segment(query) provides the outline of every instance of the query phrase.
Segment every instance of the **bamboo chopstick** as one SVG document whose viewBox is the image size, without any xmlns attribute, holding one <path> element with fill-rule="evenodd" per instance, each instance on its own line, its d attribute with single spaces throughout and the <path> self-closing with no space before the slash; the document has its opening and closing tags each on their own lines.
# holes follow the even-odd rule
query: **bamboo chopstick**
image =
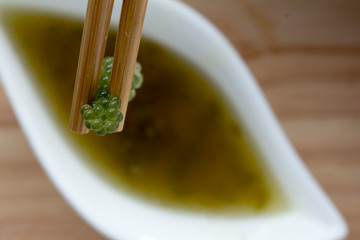
<svg viewBox="0 0 360 240">
<path fill-rule="evenodd" d="M 75 84 L 69 126 L 72 131 L 76 133 L 83 134 L 87 133 L 88 131 L 84 124 L 84 120 L 80 112 L 82 105 L 90 102 L 95 99 L 101 67 L 102 59 L 104 55 L 106 42 L 113 4 L 113 0 L 89 0 L 85 20 Z M 124 0 L 122 6 L 121 14 L 114 55 L 114 61 L 109 90 L 111 95 L 119 96 L 122 101 L 120 111 L 125 119 L 126 112 L 132 84 L 135 65 L 139 47 L 144 19 L 148 0 Z M 123 130 L 124 120 L 118 126 L 117 132 Z"/>
<path fill-rule="evenodd" d="M 123 2 L 122 9 L 115 48 L 113 68 L 110 83 L 110 95 L 120 96 L 121 101 L 121 106 L 120 111 L 123 115 L 123 120 L 118 127 L 117 132 L 122 131 L 124 124 L 133 77 L 141 36 L 145 15 L 148 0 L 124 0 Z"/>
<path fill-rule="evenodd" d="M 84 134 L 88 132 L 88 131 L 84 125 L 84 121 L 80 111 L 82 105 L 90 102 L 95 99 L 98 83 L 102 60 L 104 56 L 105 48 L 109 27 L 114 0 L 89 0 L 88 2 L 82 38 L 78 63 L 74 90 L 69 125 L 70 130 L 76 133 Z"/>
</svg>

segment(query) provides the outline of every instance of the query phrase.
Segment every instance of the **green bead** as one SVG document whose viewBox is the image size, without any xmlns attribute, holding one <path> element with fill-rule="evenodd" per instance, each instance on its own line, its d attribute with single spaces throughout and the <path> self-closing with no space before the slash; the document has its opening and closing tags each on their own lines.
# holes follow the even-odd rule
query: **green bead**
<svg viewBox="0 0 360 240">
<path fill-rule="evenodd" d="M 100 104 L 103 108 L 107 109 L 109 105 L 109 100 L 105 98 L 101 98 L 98 100 L 98 104 Z"/>
<path fill-rule="evenodd" d="M 110 86 L 106 83 L 99 85 L 98 90 L 99 91 L 108 91 L 109 87 Z"/>
<path fill-rule="evenodd" d="M 98 118 L 102 117 L 105 113 L 105 110 L 103 106 L 99 105 L 98 105 L 93 108 L 93 112 L 97 118 Z"/>
<path fill-rule="evenodd" d="M 103 121 L 99 119 L 95 119 L 91 121 L 91 129 L 95 131 L 97 131 L 101 129 L 102 127 Z"/>
<path fill-rule="evenodd" d="M 108 75 L 106 75 L 105 76 L 106 70 L 104 74 L 101 75 L 103 76 L 100 76 L 99 80 L 99 84 L 100 82 L 103 83 L 108 83 L 110 79 Z"/>
<path fill-rule="evenodd" d="M 143 82 L 143 77 L 141 73 L 134 73 L 133 78 L 132 87 L 136 89 L 140 88 Z"/>
<path fill-rule="evenodd" d="M 120 111 L 120 113 L 116 119 L 114 121 L 118 123 L 120 123 L 123 119 L 123 115 Z"/>
<path fill-rule="evenodd" d="M 119 123 L 112 121 L 107 120 L 104 124 L 104 129 L 107 131 L 105 132 L 112 133 L 118 128 L 119 124 Z"/>
<path fill-rule="evenodd" d="M 109 103 L 109 108 L 112 108 L 119 109 L 121 105 L 119 98 L 118 100 L 111 100 Z"/>
<path fill-rule="evenodd" d="M 90 131 L 91 129 L 91 124 L 92 120 L 86 120 L 85 123 L 86 129 L 87 127 Z"/>
<path fill-rule="evenodd" d="M 107 70 L 112 70 L 113 64 L 112 63 L 105 66 L 106 73 L 107 72 L 109 71 Z"/>
<path fill-rule="evenodd" d="M 102 100 L 106 99 L 108 98 L 102 97 L 100 98 L 99 98 L 96 100 L 97 104 L 98 106 Z"/>
<path fill-rule="evenodd" d="M 113 62 L 113 57 L 107 56 L 106 58 L 105 56 L 102 62 L 102 65 L 105 66 L 109 64 L 112 64 Z"/>
<path fill-rule="evenodd" d="M 93 111 L 89 109 L 90 110 L 86 110 L 83 112 L 83 116 L 85 120 L 90 120 L 95 118 Z"/>
<path fill-rule="evenodd" d="M 121 99 L 117 96 L 113 96 L 113 95 L 109 97 L 110 102 L 112 100 L 119 100 Z"/>
<path fill-rule="evenodd" d="M 113 65 L 113 62 L 111 62 L 107 63 L 105 66 L 104 64 L 104 68 L 108 70 L 108 69 L 112 69 Z"/>
<path fill-rule="evenodd" d="M 133 100 L 136 95 L 136 92 L 133 88 L 130 93 L 129 100 L 129 101 Z"/>
<path fill-rule="evenodd" d="M 113 108 L 108 108 L 106 111 L 106 116 L 109 120 L 113 120 L 117 119 L 120 113 L 117 109 Z"/>
<path fill-rule="evenodd" d="M 93 108 L 97 105 L 96 101 L 93 101 L 91 104 L 92 109 Z"/>
<path fill-rule="evenodd" d="M 140 63 L 136 62 L 134 72 L 141 72 L 142 68 Z"/>
<path fill-rule="evenodd" d="M 106 131 L 104 128 L 99 129 L 101 130 L 96 131 L 96 134 L 100 136 L 102 136 L 106 135 L 107 132 Z"/>
<path fill-rule="evenodd" d="M 104 97 L 107 98 L 110 96 L 109 92 L 105 91 L 100 91 L 102 92 L 99 92 L 98 98 Z"/>
<path fill-rule="evenodd" d="M 84 104 L 81 108 L 81 113 L 82 115 L 85 110 L 90 110 L 93 108 L 88 104 Z"/>
<path fill-rule="evenodd" d="M 108 119 L 113 118 L 116 114 L 116 113 L 118 110 L 114 108 L 108 108 L 106 111 L 106 116 Z"/>
</svg>

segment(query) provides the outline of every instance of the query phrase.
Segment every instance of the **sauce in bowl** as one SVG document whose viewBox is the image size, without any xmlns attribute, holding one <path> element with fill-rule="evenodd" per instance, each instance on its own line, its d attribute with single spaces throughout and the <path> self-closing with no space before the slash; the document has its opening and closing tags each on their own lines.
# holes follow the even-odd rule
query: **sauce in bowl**
<svg viewBox="0 0 360 240">
<path fill-rule="evenodd" d="M 230 110 L 204 75 L 190 64 L 169 50 L 145 38 L 141 43 L 138 59 L 143 68 L 144 84 L 137 92 L 137 96 L 129 105 L 124 131 L 122 133 L 99 137 L 92 133 L 85 135 L 75 135 L 67 129 L 82 31 L 82 22 L 42 13 L 34 13 L 16 10 L 8 10 L 3 19 L 5 25 L 24 60 L 25 64 L 33 76 L 33 81 L 38 87 L 38 92 L 46 101 L 46 105 L 63 133 L 98 174 L 115 187 L 158 204 L 196 210 L 227 213 L 240 212 L 255 212 L 273 207 L 280 199 L 271 180 L 260 166 L 260 161 L 242 128 L 233 117 Z M 106 55 L 113 54 L 116 33 L 110 30 L 108 41 Z"/>
</svg>

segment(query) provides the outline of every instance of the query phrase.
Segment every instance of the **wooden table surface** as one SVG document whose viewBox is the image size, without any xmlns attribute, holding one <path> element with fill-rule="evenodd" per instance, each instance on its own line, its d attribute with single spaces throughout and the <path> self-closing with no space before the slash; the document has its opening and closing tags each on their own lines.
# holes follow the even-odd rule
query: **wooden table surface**
<svg viewBox="0 0 360 240">
<path fill-rule="evenodd" d="M 187 2 L 207 17 L 222 30 L 243 56 L 258 80 L 287 134 L 310 170 L 338 207 L 349 224 L 350 229 L 349 240 L 360 240 L 360 1 L 354 0 L 187 0 Z M 36 160 L 16 120 L 3 91 L 0 86 L 0 239 L 99 239 L 103 238 L 75 214 L 51 184 Z"/>
</svg>

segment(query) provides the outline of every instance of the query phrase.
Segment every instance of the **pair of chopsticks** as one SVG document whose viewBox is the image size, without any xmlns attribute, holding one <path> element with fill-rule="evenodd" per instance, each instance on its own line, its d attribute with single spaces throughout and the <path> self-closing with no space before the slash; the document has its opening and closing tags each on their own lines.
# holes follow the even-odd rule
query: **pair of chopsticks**
<svg viewBox="0 0 360 240">
<path fill-rule="evenodd" d="M 75 82 L 70 118 L 69 127 L 73 132 L 81 134 L 88 133 L 89 130 L 85 127 L 83 118 L 80 111 L 82 105 L 90 102 L 95 99 L 103 56 L 104 58 L 106 43 L 114 0 L 89 0 L 86 13 L 80 50 L 78 65 Z M 111 77 L 109 90 L 111 95 L 119 96 L 122 101 L 120 111 L 125 118 L 133 77 L 134 70 L 140 42 L 142 29 L 148 0 L 123 0 L 122 9 L 115 47 L 113 68 Z M 118 132 L 123 130 L 124 120 L 119 124 Z"/>
</svg>

